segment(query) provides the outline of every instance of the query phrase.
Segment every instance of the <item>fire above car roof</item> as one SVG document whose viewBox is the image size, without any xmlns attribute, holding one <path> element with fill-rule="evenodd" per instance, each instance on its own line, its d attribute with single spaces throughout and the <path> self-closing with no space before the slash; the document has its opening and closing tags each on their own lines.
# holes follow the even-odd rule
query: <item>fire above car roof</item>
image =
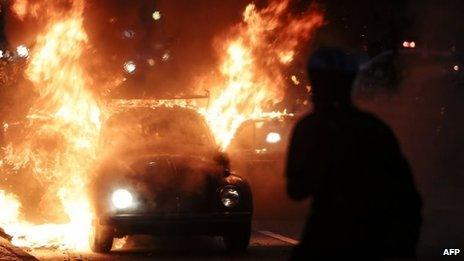
<svg viewBox="0 0 464 261">
<path fill-rule="evenodd" d="M 107 100 L 108 107 L 117 111 L 123 108 L 145 107 L 149 107 L 153 108 L 161 106 L 171 107 L 178 106 L 192 109 L 196 110 L 200 108 L 207 108 L 209 104 L 209 100 L 210 96 L 208 91 L 204 94 L 195 94 L 171 96 L 144 97 L 130 98 L 111 98 Z"/>
</svg>

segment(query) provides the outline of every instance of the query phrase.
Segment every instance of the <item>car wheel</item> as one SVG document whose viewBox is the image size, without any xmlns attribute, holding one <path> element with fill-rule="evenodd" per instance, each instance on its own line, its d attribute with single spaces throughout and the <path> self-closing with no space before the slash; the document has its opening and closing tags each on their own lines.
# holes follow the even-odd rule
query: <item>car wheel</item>
<svg viewBox="0 0 464 261">
<path fill-rule="evenodd" d="M 112 247 L 114 235 L 114 230 L 110 227 L 97 224 L 92 226 L 92 230 L 90 234 L 90 245 L 91 249 L 93 252 L 102 253 L 109 253 Z"/>
<path fill-rule="evenodd" d="M 235 233 L 225 235 L 222 237 L 223 241 L 223 243 L 227 251 L 237 253 L 244 253 L 247 249 L 250 242 L 251 232 L 251 226 L 247 226 L 242 228 L 237 229 Z"/>
</svg>

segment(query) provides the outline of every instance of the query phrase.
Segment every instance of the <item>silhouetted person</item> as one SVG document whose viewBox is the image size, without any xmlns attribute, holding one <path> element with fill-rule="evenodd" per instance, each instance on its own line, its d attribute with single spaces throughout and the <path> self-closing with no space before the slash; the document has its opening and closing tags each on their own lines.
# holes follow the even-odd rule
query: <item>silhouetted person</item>
<svg viewBox="0 0 464 261">
<path fill-rule="evenodd" d="M 330 48 L 323 48 L 314 53 L 308 65 L 308 72 L 312 86 L 312 95 L 314 111 L 296 124 L 290 145 L 286 172 L 288 194 L 294 200 L 302 200 L 309 197 L 313 197 L 312 208 L 300 244 L 295 248 L 292 260 L 328 260 L 332 257 L 344 257 L 336 260 L 376 260 L 386 258 L 414 258 L 421 222 L 421 201 L 413 180 L 409 165 L 402 153 L 395 135 L 387 125 L 371 114 L 361 111 L 352 105 L 351 92 L 358 66 L 355 56 Z"/>
</svg>

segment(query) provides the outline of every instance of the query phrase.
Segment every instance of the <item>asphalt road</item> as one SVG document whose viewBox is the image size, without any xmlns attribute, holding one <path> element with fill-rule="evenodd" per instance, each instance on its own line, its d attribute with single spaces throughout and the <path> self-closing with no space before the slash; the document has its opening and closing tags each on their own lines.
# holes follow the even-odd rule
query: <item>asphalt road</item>
<svg viewBox="0 0 464 261">
<path fill-rule="evenodd" d="M 29 253 L 40 260 L 151 260 L 260 260 L 287 260 L 291 252 L 293 246 L 298 243 L 297 239 L 297 235 L 301 226 L 300 222 L 266 221 L 255 222 L 250 246 L 246 254 L 239 256 L 234 256 L 224 251 L 219 238 L 200 238 L 198 237 L 184 238 L 159 239 L 141 236 L 129 239 L 124 247 L 113 251 L 109 254 L 97 254 L 89 252 L 76 252 L 53 249 L 39 249 L 31 250 Z"/>
<path fill-rule="evenodd" d="M 160 239 L 148 237 L 137 237 L 129 238 L 125 246 L 116 250 L 113 244 L 113 251 L 109 254 L 97 254 L 90 252 L 77 252 L 52 249 L 35 249 L 27 252 L 40 260 L 154 260 L 277 260 L 288 260 L 293 247 L 297 243 L 303 227 L 308 207 L 308 202 L 295 203 L 289 200 L 284 190 L 285 186 L 282 174 L 268 175 L 261 174 L 247 177 L 254 191 L 254 214 L 253 231 L 249 248 L 246 254 L 239 256 L 233 256 L 225 251 L 219 239 L 191 237 L 170 239 L 168 238 Z"/>
</svg>

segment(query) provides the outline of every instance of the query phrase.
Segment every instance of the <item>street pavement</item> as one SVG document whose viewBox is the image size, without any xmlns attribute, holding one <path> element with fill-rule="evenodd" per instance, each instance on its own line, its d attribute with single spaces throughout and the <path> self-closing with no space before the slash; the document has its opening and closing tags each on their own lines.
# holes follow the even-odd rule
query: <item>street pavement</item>
<svg viewBox="0 0 464 261">
<path fill-rule="evenodd" d="M 226 252 L 221 244 L 220 239 L 216 238 L 189 237 L 166 239 L 157 239 L 146 236 L 136 237 L 127 241 L 126 245 L 120 249 L 114 249 L 110 254 L 97 254 L 89 252 L 80 252 L 66 251 L 55 249 L 35 249 L 28 252 L 40 260 L 155 260 L 253 260 L 288 260 L 294 245 L 298 243 L 298 237 L 294 234 L 287 234 L 298 230 L 299 225 L 293 222 L 279 221 L 267 221 L 265 222 L 255 222 L 249 249 L 244 255 L 232 255 Z M 279 231 L 286 231 L 285 235 Z"/>
</svg>

